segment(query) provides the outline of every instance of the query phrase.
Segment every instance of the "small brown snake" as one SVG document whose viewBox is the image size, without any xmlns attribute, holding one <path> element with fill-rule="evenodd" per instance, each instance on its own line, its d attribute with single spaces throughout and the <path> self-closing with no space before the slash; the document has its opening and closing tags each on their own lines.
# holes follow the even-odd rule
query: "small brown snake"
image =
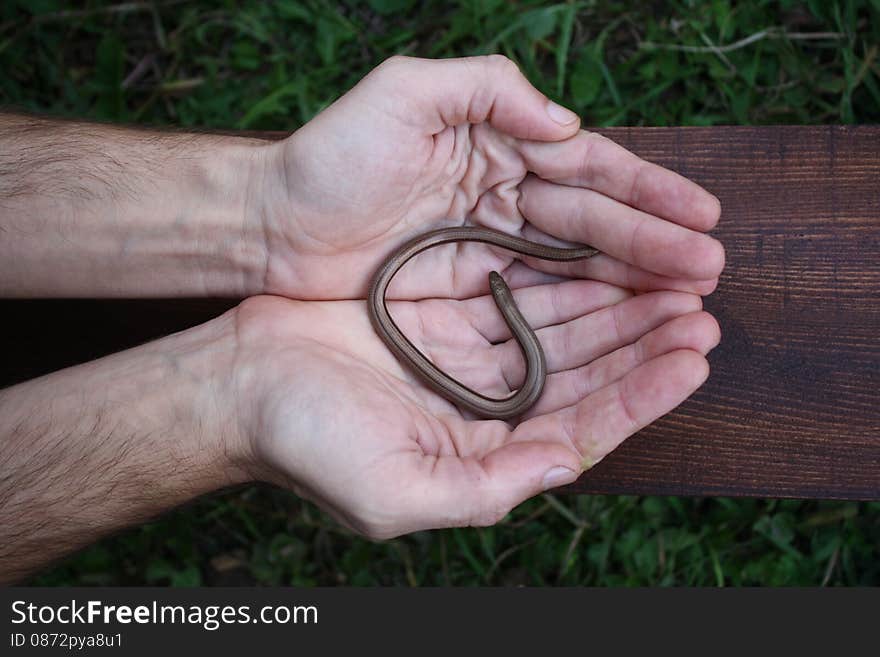
<svg viewBox="0 0 880 657">
<path fill-rule="evenodd" d="M 465 386 L 438 368 L 417 349 L 401 331 L 392 318 L 386 306 L 385 293 L 392 278 L 409 259 L 429 248 L 447 243 L 463 241 L 479 242 L 503 248 L 526 256 L 553 261 L 567 261 L 590 258 L 600 252 L 591 247 L 561 248 L 548 246 L 492 230 L 473 227 L 458 227 L 432 231 L 409 241 L 391 255 L 380 267 L 372 280 L 367 301 L 368 312 L 374 328 L 379 336 L 403 364 L 408 366 L 434 391 L 458 406 L 467 409 L 484 418 L 507 419 L 520 416 L 536 402 L 542 393 L 546 376 L 546 364 L 544 354 L 537 337 L 520 312 L 513 299 L 512 293 L 500 274 L 494 271 L 489 274 L 490 289 L 497 305 L 513 335 L 520 346 L 526 361 L 526 375 L 522 386 L 512 395 L 503 399 L 489 398 Z"/>
</svg>

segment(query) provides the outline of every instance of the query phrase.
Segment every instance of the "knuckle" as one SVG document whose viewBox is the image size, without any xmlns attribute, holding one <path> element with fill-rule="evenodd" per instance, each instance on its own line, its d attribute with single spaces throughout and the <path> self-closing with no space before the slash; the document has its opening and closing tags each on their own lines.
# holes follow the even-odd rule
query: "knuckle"
<svg viewBox="0 0 880 657">
<path fill-rule="evenodd" d="M 393 55 L 385 60 L 374 69 L 368 77 L 378 80 L 385 80 L 399 78 L 407 75 L 411 69 L 414 58 L 401 55 Z"/>
<path fill-rule="evenodd" d="M 591 182 L 594 177 L 593 173 L 594 152 L 598 146 L 609 140 L 605 136 L 595 132 L 586 132 L 582 138 L 583 146 L 581 153 L 581 159 L 579 163 L 578 170 L 579 177 L 584 181 Z"/>
<path fill-rule="evenodd" d="M 379 68 L 389 69 L 390 68 L 395 68 L 408 67 L 414 58 L 402 55 L 393 55 L 381 63 Z"/>
<path fill-rule="evenodd" d="M 490 69 L 492 73 L 510 74 L 519 73 L 519 68 L 515 62 L 506 56 L 501 54 L 490 54 L 490 55 L 485 56 L 486 67 Z"/>
</svg>

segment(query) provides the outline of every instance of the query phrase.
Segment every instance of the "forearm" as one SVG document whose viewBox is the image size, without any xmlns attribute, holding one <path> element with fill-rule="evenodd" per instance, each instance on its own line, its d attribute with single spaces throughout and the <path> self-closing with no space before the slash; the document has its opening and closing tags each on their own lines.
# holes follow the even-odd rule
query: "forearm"
<svg viewBox="0 0 880 657">
<path fill-rule="evenodd" d="M 104 125 L 47 120 L 15 115 L 0 115 L 0 297 L 43 297 L 246 296 L 261 290 L 266 258 L 258 199 L 250 191 L 261 174 L 262 141 L 223 136 L 142 131 Z"/>
<path fill-rule="evenodd" d="M 247 469 L 233 404 L 231 367 L 235 357 L 235 310 L 204 325 L 125 352 L 37 379 L 0 392 L 0 583 L 18 580 L 49 562 L 114 531 L 149 518 L 204 493 L 247 480 Z"/>
</svg>

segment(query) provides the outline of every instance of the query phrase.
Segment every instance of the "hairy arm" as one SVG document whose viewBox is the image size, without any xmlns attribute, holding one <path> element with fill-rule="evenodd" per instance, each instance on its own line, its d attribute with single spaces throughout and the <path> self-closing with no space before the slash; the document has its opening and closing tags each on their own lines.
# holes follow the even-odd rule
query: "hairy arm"
<svg viewBox="0 0 880 657">
<path fill-rule="evenodd" d="M 206 492 L 243 482 L 248 478 L 228 388 L 233 385 L 230 373 L 235 356 L 235 310 L 208 323 L 144 346 L 17 385 L 0 392 L 0 583 L 20 580 L 40 567 L 109 533 L 147 519 Z"/>
<path fill-rule="evenodd" d="M 246 296 L 262 290 L 266 256 L 257 198 L 250 192 L 253 181 L 263 175 L 260 140 L 214 135 L 155 132 L 95 124 L 51 120 L 0 113 L 0 297 L 93 297 Z"/>
</svg>

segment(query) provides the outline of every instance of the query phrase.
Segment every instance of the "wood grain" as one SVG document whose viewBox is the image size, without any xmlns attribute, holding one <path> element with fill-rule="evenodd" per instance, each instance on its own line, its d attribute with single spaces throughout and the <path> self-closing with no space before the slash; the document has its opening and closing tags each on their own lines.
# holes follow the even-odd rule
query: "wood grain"
<svg viewBox="0 0 880 657">
<path fill-rule="evenodd" d="M 721 323 L 723 342 L 709 357 L 712 370 L 708 384 L 675 412 L 638 434 L 572 486 L 570 490 L 597 492 L 875 499 L 880 497 L 880 244 L 880 127 L 734 127 L 719 129 L 637 129 L 609 131 L 609 136 L 646 158 L 676 170 L 702 184 L 721 199 L 724 216 L 715 234 L 725 245 L 728 261 L 718 290 L 704 302 Z"/>
<path fill-rule="evenodd" d="M 704 304 L 720 321 L 724 340 L 709 358 L 713 370 L 707 384 L 677 410 L 631 438 L 567 490 L 571 492 L 880 499 L 880 209 L 880 127 L 727 127 L 723 128 L 621 128 L 601 131 L 645 158 L 671 168 L 699 182 L 722 199 L 723 218 L 715 234 L 725 244 L 729 261 L 718 289 Z M 124 348 L 203 322 L 235 304 L 229 300 L 145 301 L 0 301 L 0 339 L 5 347 L 0 372 L 0 385 L 6 385 Z"/>
</svg>

